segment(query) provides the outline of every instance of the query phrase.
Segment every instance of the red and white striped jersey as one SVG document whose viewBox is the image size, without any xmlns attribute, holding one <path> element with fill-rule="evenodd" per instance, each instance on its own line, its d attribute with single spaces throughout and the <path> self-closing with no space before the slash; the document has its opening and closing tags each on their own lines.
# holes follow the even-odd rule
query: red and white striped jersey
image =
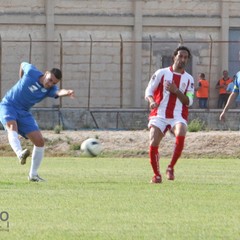
<svg viewBox="0 0 240 240">
<path fill-rule="evenodd" d="M 164 84 L 167 81 L 171 83 L 174 82 L 181 92 L 186 95 L 190 97 L 194 97 L 194 80 L 192 76 L 185 71 L 182 74 L 173 72 L 172 66 L 166 68 L 160 69 L 155 72 L 150 80 L 148 85 L 145 91 L 145 98 L 147 99 L 148 96 L 153 96 L 154 100 L 160 107 L 151 110 L 149 117 L 150 118 L 153 116 L 159 116 L 164 118 L 175 119 L 181 117 L 187 120 L 188 118 L 188 106 L 182 104 L 175 94 L 171 93 L 165 89 Z"/>
</svg>

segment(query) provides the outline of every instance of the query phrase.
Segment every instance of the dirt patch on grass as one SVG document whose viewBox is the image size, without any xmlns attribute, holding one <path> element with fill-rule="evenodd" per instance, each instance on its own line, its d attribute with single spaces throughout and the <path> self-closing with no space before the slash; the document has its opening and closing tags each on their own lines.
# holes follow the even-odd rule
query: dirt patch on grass
<svg viewBox="0 0 240 240">
<path fill-rule="evenodd" d="M 149 134 L 148 130 L 132 131 L 83 130 L 81 131 L 61 131 L 59 135 L 53 132 L 55 131 L 42 131 L 45 141 L 45 156 L 78 156 L 82 154 L 79 149 L 82 142 L 89 137 L 98 138 L 102 144 L 103 148 L 103 155 L 107 156 L 130 157 L 148 157 Z M 219 157 L 223 158 L 232 157 L 240 158 L 240 140 L 238 131 L 213 131 L 209 132 L 198 132 L 194 133 L 188 132 L 185 142 L 185 147 L 182 156 L 185 157 L 192 157 L 196 158 L 205 157 L 212 158 Z M 167 157 L 171 156 L 174 146 L 174 139 L 171 135 L 167 134 L 161 143 L 159 150 L 162 157 Z M 5 130 L 0 132 L 0 152 L 1 156 L 14 156 L 14 154 L 9 146 Z M 32 150 L 32 145 L 30 141 L 22 138 L 21 139 L 23 147 L 27 147 Z"/>
</svg>

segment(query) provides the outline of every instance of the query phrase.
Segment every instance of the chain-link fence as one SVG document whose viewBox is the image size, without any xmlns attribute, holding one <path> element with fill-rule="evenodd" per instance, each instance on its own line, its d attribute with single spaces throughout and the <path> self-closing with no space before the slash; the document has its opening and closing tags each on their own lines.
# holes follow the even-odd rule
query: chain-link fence
<svg viewBox="0 0 240 240">
<path fill-rule="evenodd" d="M 212 109 L 217 108 L 219 90 L 215 88 L 217 83 L 222 76 L 223 68 L 229 71 L 229 77 L 232 77 L 238 70 L 240 60 L 240 46 L 239 41 L 226 42 L 214 41 L 209 36 L 209 40 L 199 41 L 185 41 L 180 37 L 179 41 L 162 41 L 155 39 L 151 36 L 141 41 L 134 41 L 124 40 L 120 34 L 119 40 L 109 41 L 100 41 L 92 39 L 90 34 L 89 40 L 69 41 L 65 41 L 59 33 L 58 40 L 54 41 L 45 41 L 33 40 L 30 34 L 28 40 L 18 41 L 4 40 L 0 38 L 0 87 L 1 99 L 5 93 L 18 79 L 18 74 L 19 66 L 22 61 L 27 61 L 33 63 L 37 67 L 44 72 L 46 70 L 46 58 L 52 58 L 52 66 L 61 68 L 63 72 L 63 80 L 59 87 L 75 89 L 76 99 L 73 101 L 67 98 L 60 99 L 58 103 L 50 101 L 45 101 L 35 107 L 47 107 L 51 108 L 54 105 L 64 108 L 109 109 L 147 109 L 148 107 L 144 97 L 144 91 L 151 76 L 158 68 L 169 66 L 172 62 L 172 54 L 174 50 L 180 43 L 190 48 L 192 55 L 187 70 L 195 78 L 195 88 L 198 84 L 198 77 L 199 73 L 204 73 L 209 83 L 209 88 L 208 109 Z M 199 108 L 197 99 L 196 97 L 192 108 Z M 229 55 L 223 55 L 226 51 Z M 229 67 L 223 67 L 226 66 L 226 61 Z"/>
</svg>

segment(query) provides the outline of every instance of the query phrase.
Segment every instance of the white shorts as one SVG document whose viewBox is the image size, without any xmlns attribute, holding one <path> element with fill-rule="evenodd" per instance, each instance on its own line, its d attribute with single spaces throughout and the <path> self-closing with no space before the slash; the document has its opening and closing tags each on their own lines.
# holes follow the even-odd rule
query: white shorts
<svg viewBox="0 0 240 240">
<path fill-rule="evenodd" d="M 181 117 L 176 119 L 172 119 L 162 118 L 158 116 L 154 116 L 156 117 L 151 117 L 148 124 L 149 129 L 151 126 L 155 126 L 159 128 L 164 135 L 169 129 L 171 131 L 174 126 L 178 123 L 182 123 L 186 125 L 187 127 L 187 121 Z"/>
</svg>

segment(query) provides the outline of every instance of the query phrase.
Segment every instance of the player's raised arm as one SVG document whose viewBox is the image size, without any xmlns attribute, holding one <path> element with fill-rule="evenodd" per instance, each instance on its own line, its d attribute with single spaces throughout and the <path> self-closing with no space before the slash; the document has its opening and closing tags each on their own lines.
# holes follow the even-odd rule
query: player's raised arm
<svg viewBox="0 0 240 240">
<path fill-rule="evenodd" d="M 68 96 L 72 98 L 74 98 L 74 90 L 68 89 L 61 89 L 57 92 L 57 96 L 59 97 Z"/>
<path fill-rule="evenodd" d="M 20 64 L 19 73 L 19 78 L 23 78 L 22 77 L 24 73 L 22 67 L 22 65 L 23 63 Z"/>
<path fill-rule="evenodd" d="M 238 93 L 232 92 L 229 97 L 227 102 L 221 114 L 220 115 L 219 120 L 221 121 L 225 121 L 225 115 L 228 110 L 233 103 L 233 101 L 234 103 L 238 95 Z"/>
</svg>

